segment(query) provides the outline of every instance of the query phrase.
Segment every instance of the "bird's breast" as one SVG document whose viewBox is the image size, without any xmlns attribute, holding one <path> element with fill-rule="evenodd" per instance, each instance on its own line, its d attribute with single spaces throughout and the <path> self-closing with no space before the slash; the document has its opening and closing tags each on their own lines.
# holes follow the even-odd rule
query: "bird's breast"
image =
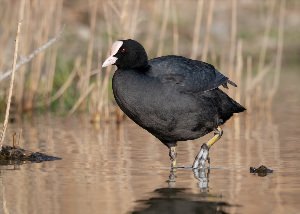
<svg viewBox="0 0 300 214">
<path fill-rule="evenodd" d="M 173 94 L 170 89 L 166 88 L 158 81 L 152 77 L 148 77 L 138 73 L 133 72 L 119 71 L 121 72 L 116 72 L 113 78 L 113 91 L 115 99 L 120 108 L 124 111 L 125 114 L 138 124 L 144 128 L 150 128 L 155 127 L 156 130 L 172 130 L 176 123 L 175 118 L 173 114 L 177 112 L 172 112 L 172 106 L 174 106 L 174 101 L 171 94 Z"/>
</svg>

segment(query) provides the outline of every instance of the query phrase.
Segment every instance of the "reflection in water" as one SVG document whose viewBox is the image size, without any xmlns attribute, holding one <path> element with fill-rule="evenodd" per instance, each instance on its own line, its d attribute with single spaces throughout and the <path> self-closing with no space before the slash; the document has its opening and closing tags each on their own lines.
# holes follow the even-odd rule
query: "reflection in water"
<svg viewBox="0 0 300 214">
<path fill-rule="evenodd" d="M 198 169 L 190 169 L 193 173 L 194 174 L 194 178 L 198 180 L 198 186 L 201 192 L 207 192 L 209 191 L 209 187 L 208 186 L 209 180 L 210 168 L 202 168 Z M 170 170 L 169 178 L 167 181 L 169 185 L 169 188 L 173 188 L 175 186 L 176 180 L 176 173 L 178 169 L 175 170 L 173 169 Z"/>
<path fill-rule="evenodd" d="M 63 158 L 61 161 L 47 162 L 35 164 L 24 164 L 13 170 L 15 166 L 0 167 L 0 213 L 26 214 L 49 213 L 79 214 L 84 213 L 108 213 L 149 212 L 156 208 L 172 206 L 168 209 L 180 210 L 182 206 L 192 211 L 198 208 L 231 213 L 297 213 L 300 209 L 299 203 L 300 193 L 300 172 L 299 168 L 300 158 L 299 130 L 300 112 L 299 114 L 300 97 L 292 94 L 300 95 L 300 89 L 297 85 L 298 79 L 294 77 L 281 81 L 283 86 L 278 93 L 279 98 L 286 97 L 284 101 L 275 99 L 274 111 L 263 109 L 247 113 L 238 120 L 240 135 L 235 132 L 236 121 L 232 120 L 224 126 L 224 137 L 210 151 L 212 169 L 208 171 L 177 170 L 171 177 L 177 182 L 165 182 L 170 175 L 169 168 L 168 150 L 158 140 L 129 121 L 122 123 L 118 126 L 113 123 L 100 124 L 98 128 L 91 125 L 87 117 L 81 116 L 64 119 L 49 115 L 27 119 L 20 123 L 9 127 L 7 134 L 7 142 L 11 142 L 13 133 L 21 127 L 23 131 L 20 146 L 29 150 L 42 152 Z M 200 146 L 209 136 L 196 141 L 178 143 L 178 165 L 191 165 Z M 249 173 L 249 166 L 259 166 L 263 164 L 275 170 L 273 173 L 265 177 L 259 177 Z"/>
<path fill-rule="evenodd" d="M 209 180 L 210 168 L 200 168 L 202 169 L 187 170 L 187 172 L 193 171 L 194 177 L 198 182 L 199 192 L 195 194 L 190 192 L 188 188 L 176 188 L 176 174 L 180 169 L 171 169 L 167 182 L 168 184 L 168 188 L 160 188 L 153 191 L 151 195 L 153 196 L 146 200 L 139 200 L 137 206 L 132 213 L 140 214 L 147 213 L 168 213 L 173 214 L 180 213 L 184 213 L 188 214 L 193 213 L 227 213 L 224 208 L 233 207 L 220 199 L 223 197 L 219 195 L 209 194 L 209 189 L 208 184 Z"/>
<path fill-rule="evenodd" d="M 142 200 L 138 201 L 138 205 L 136 209 L 130 213 L 137 214 L 157 213 L 170 214 L 183 214 L 181 213 L 189 214 L 196 213 L 219 214 L 228 213 L 224 211 L 225 208 L 230 206 L 229 204 L 220 200 L 220 198 L 216 201 L 216 196 L 207 194 L 197 194 L 191 193 L 185 188 L 160 188 L 153 191 L 151 195 L 153 196 L 146 200 Z"/>
<path fill-rule="evenodd" d="M 199 189 L 203 192 L 207 192 L 208 191 L 208 187 L 209 179 L 210 169 L 200 168 L 202 169 L 195 169 L 193 170 L 194 176 L 199 182 L 198 181 L 198 185 Z"/>
</svg>

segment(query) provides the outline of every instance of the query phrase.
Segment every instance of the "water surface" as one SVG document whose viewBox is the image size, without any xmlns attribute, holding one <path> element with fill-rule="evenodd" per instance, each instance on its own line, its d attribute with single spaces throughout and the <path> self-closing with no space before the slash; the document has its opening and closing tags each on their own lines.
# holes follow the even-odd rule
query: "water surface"
<svg viewBox="0 0 300 214">
<path fill-rule="evenodd" d="M 152 136 L 128 120 L 118 126 L 113 123 L 104 123 L 96 127 L 90 124 L 88 116 L 80 116 L 69 118 L 59 118 L 50 114 L 22 120 L 23 122 L 10 126 L 7 141 L 9 141 L 13 130 L 17 132 L 21 126 L 23 135 L 21 146 L 34 151 L 38 151 L 63 158 L 59 161 L 47 162 L 17 166 L 0 166 L 0 213 L 24 214 L 55 213 L 72 214 L 89 213 L 207 213 L 300 213 L 300 161 L 299 124 L 300 89 L 297 85 L 300 79 L 298 74 L 290 72 L 282 76 L 280 88 L 275 98 L 272 109 L 259 110 L 242 115 L 238 119 L 229 121 L 224 128 L 224 137 L 210 151 L 212 166 L 207 178 L 207 183 L 196 178 L 191 170 L 177 170 L 175 183 L 167 183 L 169 176 L 169 161 L 167 148 Z M 180 143 L 178 149 L 178 165 L 191 165 L 198 150 L 203 142 L 210 136 L 191 142 Z M 274 169 L 274 173 L 264 177 L 249 174 L 249 167 L 262 164 Z M 241 126 L 236 126 L 238 120 Z"/>
</svg>

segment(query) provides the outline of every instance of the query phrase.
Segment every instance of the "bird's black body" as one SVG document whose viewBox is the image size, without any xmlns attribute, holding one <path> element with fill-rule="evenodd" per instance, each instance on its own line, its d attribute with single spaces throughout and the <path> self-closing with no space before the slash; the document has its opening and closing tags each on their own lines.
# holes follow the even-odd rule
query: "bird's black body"
<svg viewBox="0 0 300 214">
<path fill-rule="evenodd" d="M 236 102 L 221 90 L 217 87 L 222 86 L 227 87 L 227 83 L 236 85 L 225 76 L 216 70 L 212 65 L 199 61 L 193 60 L 178 56 L 163 56 L 141 63 L 142 66 L 123 67 L 117 64 L 118 68 L 113 77 L 113 91 L 116 101 L 125 114 L 135 122 L 155 136 L 165 144 L 170 147 L 180 141 L 195 139 L 200 137 L 212 131 L 219 125 L 224 123 L 235 113 L 241 112 L 246 109 Z M 139 49 L 139 47 L 134 47 L 134 49 Z M 139 54 L 143 54 L 142 50 Z"/>
</svg>

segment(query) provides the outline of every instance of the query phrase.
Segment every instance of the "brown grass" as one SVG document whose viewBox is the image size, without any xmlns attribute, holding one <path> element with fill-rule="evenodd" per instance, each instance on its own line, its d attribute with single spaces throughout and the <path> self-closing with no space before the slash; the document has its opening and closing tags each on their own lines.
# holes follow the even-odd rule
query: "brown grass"
<svg viewBox="0 0 300 214">
<path fill-rule="evenodd" d="M 8 124 L 9 115 L 11 102 L 13 89 L 14 84 L 14 80 L 16 68 L 17 56 L 18 56 L 19 44 L 20 35 L 22 22 L 24 15 L 25 4 L 25 0 L 22 0 L 20 4 L 19 11 L 19 17 L 18 21 L 16 37 L 15 42 L 15 47 L 13 61 L 11 78 L 10 82 L 8 98 L 6 110 L 5 118 L 0 138 L 0 149 L 1 151 L 4 140 L 6 131 Z"/>
<path fill-rule="evenodd" d="M 238 36 L 240 31 L 238 16 L 241 12 L 241 3 L 236 0 L 218 1 L 207 1 L 199 0 L 189 4 L 184 4 L 180 1 L 161 0 L 148 3 L 139 0 L 109 1 L 89 0 L 87 5 L 79 2 L 72 4 L 67 0 L 59 0 L 47 1 L 42 5 L 36 0 L 26 2 L 23 26 L 22 43 L 20 47 L 20 55 L 22 56 L 17 64 L 17 69 L 20 61 L 26 63 L 16 75 L 15 101 L 19 110 L 30 110 L 36 107 L 50 104 L 59 101 L 63 102 L 65 98 L 64 94 L 71 90 L 75 90 L 79 98 L 74 100 L 70 112 L 77 110 L 88 110 L 95 121 L 106 120 L 117 117 L 124 118 L 111 98 L 110 82 L 113 68 L 99 69 L 99 62 L 109 55 L 109 48 L 114 40 L 121 38 L 134 38 L 143 43 L 150 57 L 168 54 L 176 54 L 188 56 L 195 59 L 202 59 L 212 63 L 239 85 L 240 89 L 230 89 L 228 93 L 246 105 L 248 109 L 254 109 L 268 97 L 268 102 L 272 102 L 272 98 L 278 88 L 282 57 L 284 12 L 285 1 L 281 1 L 280 5 L 275 4 L 273 0 L 267 4 L 266 13 L 263 24 L 260 48 L 258 60 L 247 51 L 249 47 L 247 40 Z M 0 43 L 5 51 L 8 46 L 13 30 L 12 17 L 16 17 L 17 12 L 13 1 L 0 2 L 3 16 L 1 23 L 6 29 L 0 36 Z M 219 5 L 228 5 L 227 13 L 229 34 L 224 36 L 229 38 L 218 45 L 213 33 L 217 18 L 221 14 Z M 66 23 L 67 32 L 65 37 L 65 41 L 43 53 L 37 52 L 32 55 L 31 52 L 46 43 L 54 35 L 58 35 L 63 23 Z M 58 62 L 61 57 L 71 60 L 72 66 L 67 76 L 64 81 L 59 87 L 55 87 L 55 75 L 61 75 L 57 71 Z M 273 55 L 267 55 L 270 47 L 270 35 L 272 30 L 278 26 L 277 53 Z M 10 52 L 2 51 L 0 58 L 0 71 L 6 70 L 8 59 L 12 57 Z M 0 97 L 7 90 L 8 84 L 0 84 Z M 86 40 L 78 38 L 82 30 L 88 34 Z M 0 72 L 0 83 L 4 76 L 8 77 L 7 73 Z M 252 9 L 259 8 L 259 5 L 249 4 Z M 272 95 L 265 95 L 266 89 L 270 89 Z M 78 58 L 86 59 L 78 65 Z M 72 48 L 76 44 L 78 49 L 71 52 Z M 247 60 L 242 57 L 247 52 Z M 278 14 L 278 23 L 274 14 Z M 78 108 L 80 102 L 84 108 Z M 244 75 L 246 80 L 243 85 Z M 255 94 L 253 98 L 248 97 Z"/>
<path fill-rule="evenodd" d="M 195 24 L 194 29 L 193 35 L 192 50 L 190 58 L 195 59 L 198 57 L 199 42 L 200 36 L 201 24 L 203 9 L 203 0 L 198 0 L 196 14 Z"/>
</svg>

